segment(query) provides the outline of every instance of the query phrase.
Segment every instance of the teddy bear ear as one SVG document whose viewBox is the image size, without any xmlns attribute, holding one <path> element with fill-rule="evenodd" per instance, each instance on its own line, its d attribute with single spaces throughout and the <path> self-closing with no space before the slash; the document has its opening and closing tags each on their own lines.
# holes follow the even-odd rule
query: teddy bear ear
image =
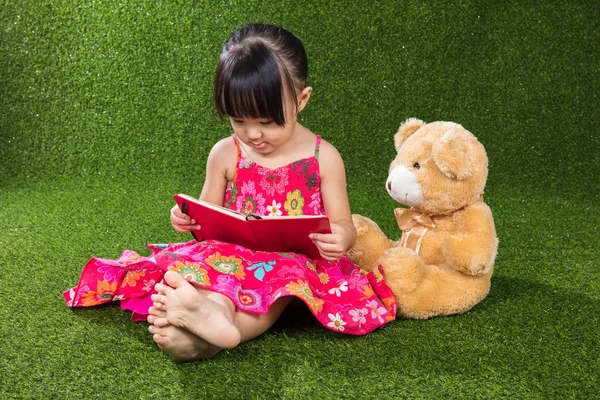
<svg viewBox="0 0 600 400">
<path fill-rule="evenodd" d="M 416 118 L 410 118 L 403 122 L 400 126 L 397 132 L 394 137 L 394 142 L 397 153 L 398 152 L 403 142 L 411 135 L 423 126 L 425 125 L 425 122 Z"/>
<path fill-rule="evenodd" d="M 473 175 L 473 164 L 469 154 L 469 146 L 473 136 L 459 125 L 449 130 L 433 143 L 432 150 L 432 157 L 435 163 L 442 173 L 451 178 L 461 180 L 468 178 Z"/>
</svg>

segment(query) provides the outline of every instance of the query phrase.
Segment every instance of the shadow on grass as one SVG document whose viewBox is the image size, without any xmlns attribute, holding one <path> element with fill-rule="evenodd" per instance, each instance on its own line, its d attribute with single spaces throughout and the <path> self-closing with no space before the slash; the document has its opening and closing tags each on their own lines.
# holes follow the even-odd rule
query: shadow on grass
<svg viewBox="0 0 600 400">
<path fill-rule="evenodd" d="M 197 391 L 198 395 L 218 394 L 218 388 L 230 385 L 232 395 L 264 394 L 288 395 L 291 386 L 305 385 L 303 394 L 324 395 L 327 386 L 335 383 L 338 393 L 363 393 L 367 390 L 438 395 L 470 394 L 513 396 L 541 395 L 546 396 L 591 395 L 598 394 L 600 369 L 598 358 L 599 341 L 600 301 L 556 287 L 508 277 L 494 277 L 490 295 L 470 312 L 462 315 L 424 320 L 398 320 L 367 336 L 356 338 L 340 335 L 321 327 L 307 309 L 288 310 L 272 329 L 262 337 L 207 362 L 179 364 L 182 383 L 193 393 L 201 382 L 206 391 Z M 204 378 L 210 364 L 227 363 L 232 373 L 219 376 L 212 375 L 208 387 Z"/>
<path fill-rule="evenodd" d="M 592 398 L 600 391 L 598 352 L 600 348 L 600 301 L 565 289 L 516 278 L 497 276 L 493 278 L 491 294 L 470 312 L 462 315 L 422 320 L 398 320 L 362 338 L 337 334 L 321 326 L 306 307 L 288 309 L 271 329 L 259 338 L 227 351 L 210 360 L 186 363 L 171 363 L 156 347 L 146 329 L 147 324 L 133 323 L 115 304 L 92 309 L 75 309 L 74 314 L 88 324 L 95 325 L 143 351 L 148 351 L 151 358 L 164 360 L 179 376 L 178 382 L 167 383 L 181 387 L 188 396 L 241 398 L 256 397 L 334 396 L 333 389 L 350 396 L 385 392 L 430 397 L 446 396 L 457 397 L 472 395 L 476 397 L 570 397 Z"/>
</svg>

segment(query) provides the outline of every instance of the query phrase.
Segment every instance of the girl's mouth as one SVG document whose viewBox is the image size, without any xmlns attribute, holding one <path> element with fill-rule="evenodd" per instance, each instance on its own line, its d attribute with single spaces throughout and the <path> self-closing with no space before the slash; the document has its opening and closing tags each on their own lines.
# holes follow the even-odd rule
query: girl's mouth
<svg viewBox="0 0 600 400">
<path fill-rule="evenodd" d="M 251 143 L 251 146 L 256 149 L 262 149 L 266 147 L 267 145 L 267 143 L 266 142 L 262 142 L 260 143 Z"/>
</svg>

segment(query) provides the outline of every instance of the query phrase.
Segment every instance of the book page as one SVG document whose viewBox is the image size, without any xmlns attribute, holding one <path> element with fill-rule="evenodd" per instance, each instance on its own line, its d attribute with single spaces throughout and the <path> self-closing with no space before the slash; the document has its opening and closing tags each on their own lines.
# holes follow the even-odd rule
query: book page
<svg viewBox="0 0 600 400">
<path fill-rule="evenodd" d="M 187 196 L 176 195 L 175 199 L 178 205 L 183 212 L 190 216 L 201 226 L 200 230 L 192 232 L 197 241 L 208 240 L 217 240 L 229 243 L 238 244 L 250 248 L 256 248 L 257 246 L 253 233 L 243 214 L 221 207 Z"/>
<path fill-rule="evenodd" d="M 236 218 L 245 220 L 246 216 L 243 214 L 225 207 L 218 205 L 199 199 L 183 194 L 175 195 L 189 202 L 198 203 L 204 206 L 215 210 L 232 216 Z M 181 205 L 180 205 L 178 201 L 178 204 L 181 210 Z M 182 212 L 187 213 L 186 211 L 182 210 Z M 177 202 L 177 197 L 176 200 Z"/>
</svg>

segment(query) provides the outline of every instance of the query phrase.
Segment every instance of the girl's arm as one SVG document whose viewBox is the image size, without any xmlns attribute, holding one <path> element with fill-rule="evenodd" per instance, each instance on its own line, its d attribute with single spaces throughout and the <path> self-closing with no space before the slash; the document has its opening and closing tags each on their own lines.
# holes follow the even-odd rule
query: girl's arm
<svg viewBox="0 0 600 400">
<path fill-rule="evenodd" d="M 218 205 L 222 206 L 224 202 L 226 188 L 228 182 L 233 180 L 233 174 L 235 170 L 235 165 L 237 158 L 237 152 L 234 141 L 229 137 L 221 140 L 214 145 L 207 159 L 206 172 L 204 184 L 200 195 L 200 199 Z"/>
<path fill-rule="evenodd" d="M 236 157 L 236 151 L 234 142 L 230 138 L 226 138 L 214 145 L 207 159 L 205 180 L 200 198 L 211 203 L 219 205 L 223 205 L 227 182 L 233 179 L 233 172 L 235 167 Z M 171 222 L 174 229 L 178 232 L 188 232 L 192 230 L 197 230 L 201 228 L 197 221 L 192 219 L 181 211 L 176 204 L 171 210 Z"/>
<path fill-rule="evenodd" d="M 324 204 L 325 212 L 331 222 L 332 234 L 314 234 L 310 235 L 319 249 L 323 258 L 327 260 L 336 260 L 341 258 L 349 248 L 353 246 L 356 239 L 356 230 L 352 222 L 351 214 L 346 185 L 346 176 L 343 161 L 338 151 L 326 141 L 322 141 L 321 144 L 319 157 L 321 181 L 321 192 Z"/>
</svg>

